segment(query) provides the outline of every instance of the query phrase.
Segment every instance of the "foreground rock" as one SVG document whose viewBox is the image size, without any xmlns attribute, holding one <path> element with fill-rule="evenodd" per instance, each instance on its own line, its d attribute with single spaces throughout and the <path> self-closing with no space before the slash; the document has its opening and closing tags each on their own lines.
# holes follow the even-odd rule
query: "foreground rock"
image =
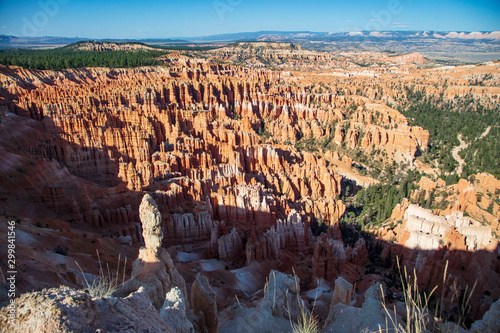
<svg viewBox="0 0 500 333">
<path fill-rule="evenodd" d="M 199 317 L 198 323 L 200 332 L 217 333 L 218 320 L 217 299 L 215 292 L 210 285 L 206 277 L 198 273 L 196 279 L 191 288 L 191 299 L 194 314 Z"/>
<path fill-rule="evenodd" d="M 176 332 L 161 317 L 159 313 L 153 306 L 147 294 L 143 288 L 125 298 L 106 298 L 92 299 L 87 292 L 66 287 L 59 287 L 22 295 L 17 301 L 17 311 L 16 326 L 12 326 L 6 322 L 6 308 L 2 309 L 0 321 L 0 332 L 18 333 L 35 332 L 55 333 L 78 332 L 95 332 L 99 329 L 104 332 Z"/>
<path fill-rule="evenodd" d="M 398 323 L 398 317 L 390 310 L 386 312 L 382 304 L 384 297 L 380 284 L 376 283 L 366 291 L 365 300 L 361 308 L 356 308 L 345 303 L 350 301 L 350 295 L 353 287 L 342 278 L 337 279 L 334 294 L 338 296 L 333 298 L 328 318 L 326 332 L 337 332 L 354 333 L 367 331 L 368 332 L 376 332 L 380 329 L 385 330 L 386 328 L 392 330 L 392 322 L 388 314 Z"/>
<path fill-rule="evenodd" d="M 163 235 L 161 227 L 161 217 L 155 202 L 147 193 L 143 198 L 140 208 L 140 214 L 143 227 L 143 237 L 146 245 L 140 249 L 139 258 L 135 261 L 131 279 L 127 281 L 114 293 L 114 297 L 91 298 L 89 291 L 76 290 L 66 287 L 54 288 L 22 295 L 17 301 L 16 327 L 7 324 L 7 308 L 2 309 L 2 316 L 0 320 L 2 332 L 94 332 L 98 329 L 105 332 L 193 332 L 193 327 L 187 318 L 186 289 L 184 281 L 174 266 L 169 254 L 161 246 Z"/>
<path fill-rule="evenodd" d="M 479 320 L 472 324 L 470 331 L 475 333 L 484 332 L 500 332 L 500 300 L 498 300 L 492 304 L 490 308 L 485 314 L 481 320 Z"/>
<path fill-rule="evenodd" d="M 236 304 L 226 313 L 222 316 L 228 315 L 227 321 L 223 323 L 219 326 L 219 332 L 260 332 L 264 331 L 281 332 L 288 332 L 292 331 L 292 323 L 298 319 L 302 310 L 308 315 L 310 314 L 304 302 L 300 297 L 299 278 L 286 274 L 272 270 L 266 287 L 264 298 L 259 301 L 256 307 L 250 308 L 241 303 Z"/>
<path fill-rule="evenodd" d="M 193 326 L 186 316 L 187 310 L 187 305 L 183 294 L 179 287 L 174 287 L 167 293 L 166 298 L 161 310 L 160 315 L 163 320 L 167 323 L 178 333 L 189 333 L 194 332 Z"/>
<path fill-rule="evenodd" d="M 343 278 L 339 277 L 335 282 L 335 286 L 331 303 L 331 308 L 340 303 L 347 305 L 350 305 L 351 303 L 352 296 L 353 292 L 353 285 L 351 284 Z"/>
</svg>

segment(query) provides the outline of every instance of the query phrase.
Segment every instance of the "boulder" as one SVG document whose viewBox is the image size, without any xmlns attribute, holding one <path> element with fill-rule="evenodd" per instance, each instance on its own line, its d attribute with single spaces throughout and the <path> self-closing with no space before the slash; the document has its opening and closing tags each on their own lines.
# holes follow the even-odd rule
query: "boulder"
<svg viewBox="0 0 500 333">
<path fill-rule="evenodd" d="M 273 316 L 291 318 L 291 320 L 295 321 L 301 316 L 301 312 L 304 311 L 309 315 L 309 311 L 306 307 L 304 302 L 300 297 L 300 293 L 299 278 L 296 276 L 292 276 L 275 270 L 271 270 L 265 292 L 265 296 L 259 304 L 259 306 L 264 311 L 272 313 Z"/>
<path fill-rule="evenodd" d="M 191 300 L 194 314 L 199 317 L 199 328 L 201 332 L 213 333 L 217 332 L 218 322 L 217 296 L 206 277 L 199 273 L 198 273 L 194 282 L 191 288 Z"/>
<path fill-rule="evenodd" d="M 160 311 L 160 315 L 164 322 L 172 328 L 175 332 L 180 333 L 190 333 L 195 332 L 192 323 L 188 320 L 186 315 L 187 311 L 187 307 L 183 293 L 179 287 L 174 287 L 166 294 L 165 301 Z"/>
<path fill-rule="evenodd" d="M 470 332 L 476 333 L 483 332 L 500 332 L 500 299 L 491 305 L 490 309 L 485 313 L 482 319 L 477 321 L 473 323 L 470 329 Z"/>
<path fill-rule="evenodd" d="M 347 333 L 370 332 L 377 332 L 380 330 L 384 331 L 387 327 L 390 331 L 394 329 L 393 323 L 401 323 L 400 318 L 391 310 L 385 310 L 382 303 L 384 300 L 383 292 L 379 283 L 377 282 L 366 291 L 365 300 L 361 308 L 351 306 L 339 301 L 339 297 L 333 297 L 330 310 L 326 323 L 325 332 L 343 332 Z M 349 285 L 342 281 L 339 286 L 339 290 L 338 294 L 342 294 L 344 288 L 349 288 Z"/>
<path fill-rule="evenodd" d="M 334 306 L 339 303 L 342 303 L 346 305 L 350 305 L 351 303 L 352 296 L 353 290 L 353 285 L 346 280 L 342 277 L 340 277 L 335 280 L 335 285 L 333 293 L 333 295 L 331 303 L 331 307 Z"/>
</svg>

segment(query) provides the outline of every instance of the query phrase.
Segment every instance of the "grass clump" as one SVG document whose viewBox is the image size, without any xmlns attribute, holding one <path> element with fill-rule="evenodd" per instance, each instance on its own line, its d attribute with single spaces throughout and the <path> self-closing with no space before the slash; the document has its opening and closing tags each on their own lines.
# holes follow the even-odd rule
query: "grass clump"
<svg viewBox="0 0 500 333">
<path fill-rule="evenodd" d="M 464 328 L 469 329 L 472 322 L 471 318 L 469 316 L 471 308 L 470 302 L 478 281 L 476 280 L 470 289 L 468 284 L 459 288 L 454 280 L 452 289 L 453 293 L 450 302 L 450 308 L 456 299 L 458 305 L 451 311 L 446 311 L 449 313 L 445 313 L 444 308 L 444 287 L 443 290 L 443 294 L 441 297 L 441 302 L 437 304 L 435 311 L 435 318 L 436 318 L 443 323 L 445 319 L 454 321 L 457 326 Z M 445 273 L 443 277 L 443 285 L 446 285 L 446 270 L 448 263 L 447 261 L 445 269 Z"/>
<path fill-rule="evenodd" d="M 429 312 L 428 308 L 429 300 L 438 286 L 434 287 L 427 295 L 426 293 L 420 294 L 418 288 L 417 277 L 414 269 L 413 278 L 407 273 L 406 266 L 402 271 L 401 269 L 398 256 L 396 258 L 398 267 L 403 288 L 404 301 L 406 309 L 405 324 L 397 322 L 397 318 L 393 318 L 386 306 L 385 301 L 381 303 L 394 329 L 390 329 L 391 332 L 402 333 L 419 333 L 428 331 L 427 327 L 429 320 L 428 321 Z M 389 332 L 389 328 L 384 329 L 386 330 L 379 329 L 379 332 Z M 396 309 L 394 306 L 394 314 L 396 314 Z M 447 265 L 445 268 L 445 276 L 446 274 Z"/>
<path fill-rule="evenodd" d="M 319 332 L 319 323 L 316 317 L 311 313 L 305 310 L 303 305 L 299 305 L 300 307 L 300 316 L 297 323 L 292 323 L 292 333 L 315 333 Z"/>
<path fill-rule="evenodd" d="M 96 250 L 99 264 L 99 275 L 92 280 L 90 283 L 85 276 L 82 269 L 79 264 L 75 261 L 81 272 L 83 276 L 84 280 L 85 288 L 93 298 L 109 297 L 116 291 L 119 286 L 125 282 L 125 278 L 127 258 L 125 256 L 123 267 L 123 274 L 120 280 L 120 271 L 121 255 L 119 255 L 116 273 L 113 274 L 111 271 L 108 263 L 106 263 L 106 272 L 103 267 L 98 250 L 97 252 Z"/>
<path fill-rule="evenodd" d="M 413 272 L 413 276 L 409 276 L 405 268 L 401 270 L 398 256 L 396 258 L 401 280 L 403 287 L 404 301 L 406 309 L 405 324 L 399 323 L 391 315 L 383 301 L 382 305 L 394 329 L 390 329 L 391 332 L 402 333 L 417 333 L 433 331 L 436 327 L 431 327 L 430 322 L 431 322 L 429 306 L 430 300 L 437 288 L 437 286 L 432 289 L 428 294 L 424 293 L 420 293 L 418 289 L 417 278 L 415 271 Z M 475 282 L 472 288 L 467 285 L 462 288 L 460 292 L 454 281 L 454 292 L 450 301 L 450 305 L 452 308 L 454 300 L 458 300 L 458 306 L 454 310 L 458 316 L 458 321 L 450 318 L 456 318 L 452 315 L 443 313 L 444 299 L 444 287 L 446 283 L 448 264 L 447 260 L 444 270 L 443 277 L 443 288 L 440 302 L 436 306 L 434 314 L 434 324 L 441 325 L 439 330 L 443 332 L 457 332 L 459 327 L 466 328 L 470 328 L 470 322 L 469 314 L 471 307 L 470 303 L 471 297 L 474 292 L 477 282 Z M 452 319 L 450 323 L 455 322 L 453 327 L 450 331 L 446 321 Z M 389 329 L 379 329 L 379 332 L 389 332 Z M 395 307 L 393 312 L 396 313 Z"/>
</svg>

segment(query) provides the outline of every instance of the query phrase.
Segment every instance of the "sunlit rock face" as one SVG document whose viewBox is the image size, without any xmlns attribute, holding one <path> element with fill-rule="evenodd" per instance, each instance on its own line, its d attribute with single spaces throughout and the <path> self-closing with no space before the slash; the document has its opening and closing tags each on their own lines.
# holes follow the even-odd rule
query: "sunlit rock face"
<svg viewBox="0 0 500 333">
<path fill-rule="evenodd" d="M 465 217 L 462 212 L 453 211 L 450 215 L 442 216 L 434 215 L 431 210 L 415 205 L 409 205 L 404 215 L 402 230 L 399 237 L 404 245 L 410 249 L 435 250 L 446 244 L 460 245 L 455 241 L 449 242 L 455 233 L 462 236 L 462 242 L 465 242 L 465 249 L 470 250 L 482 250 L 494 246 L 498 243 L 492 236 L 492 230 L 491 226 L 483 226 L 469 217 Z"/>
</svg>

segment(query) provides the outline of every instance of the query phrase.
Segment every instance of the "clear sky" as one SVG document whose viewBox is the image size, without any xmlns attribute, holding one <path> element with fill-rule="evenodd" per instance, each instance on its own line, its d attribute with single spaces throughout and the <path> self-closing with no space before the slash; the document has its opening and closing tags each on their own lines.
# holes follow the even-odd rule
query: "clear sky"
<svg viewBox="0 0 500 333">
<path fill-rule="evenodd" d="M 0 0 L 0 34 L 23 36 L 52 36 L 102 38 L 161 38 L 202 36 L 216 34 L 266 30 L 332 32 L 367 30 L 381 30 L 496 31 L 500 30 L 500 0 L 313 0 L 141 0 L 4 0 Z"/>
</svg>

